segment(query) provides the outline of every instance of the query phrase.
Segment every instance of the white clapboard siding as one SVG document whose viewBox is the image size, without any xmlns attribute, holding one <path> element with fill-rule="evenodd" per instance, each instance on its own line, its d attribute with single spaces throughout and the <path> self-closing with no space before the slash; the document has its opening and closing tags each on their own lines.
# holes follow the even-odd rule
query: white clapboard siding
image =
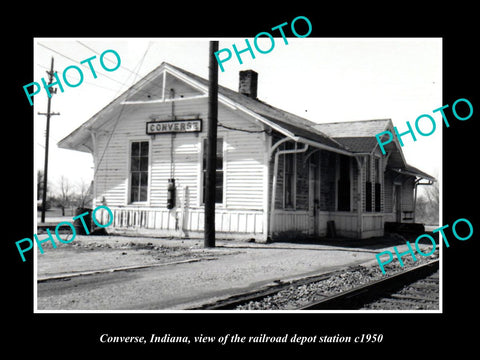
<svg viewBox="0 0 480 360">
<path fill-rule="evenodd" d="M 251 209 L 262 210 L 264 205 L 264 189 L 265 145 L 264 134 L 260 133 L 253 133 L 232 130 L 227 132 L 226 136 L 225 157 L 226 161 L 225 166 L 226 183 L 225 192 L 226 206 L 230 208 L 243 209 Z M 258 124 L 245 118 L 239 111 L 229 111 L 225 108 L 219 112 L 219 122 L 226 126 L 240 130 L 257 131 L 262 129 Z"/>
<path fill-rule="evenodd" d="M 166 207 L 168 179 L 172 177 L 176 179 L 177 195 L 177 200 L 180 193 L 185 187 L 189 186 L 189 206 L 193 204 L 197 204 L 198 197 L 197 185 L 199 173 L 198 158 L 199 160 L 199 143 L 198 136 L 191 134 L 179 134 L 174 136 L 173 143 L 173 169 L 171 166 L 171 153 L 170 149 L 171 143 L 171 134 L 166 134 L 162 135 L 157 135 L 152 141 L 151 180 L 150 194 L 151 196 L 151 206 L 155 206 Z"/>
<path fill-rule="evenodd" d="M 201 203 L 202 163 L 202 143 L 207 131 L 207 98 L 175 101 L 174 111 L 176 118 L 197 117 L 203 119 L 203 131 L 199 133 L 182 133 L 173 135 L 167 134 L 147 135 L 145 131 L 147 121 L 158 119 L 166 120 L 171 118 L 172 102 L 164 103 L 127 105 L 121 117 L 97 133 L 95 161 L 96 168 L 95 181 L 96 204 L 105 201 L 106 205 L 115 210 L 115 219 L 113 227 L 119 230 L 136 230 L 143 229 L 155 231 L 155 234 L 171 235 L 178 231 L 193 232 L 202 232 L 204 226 L 203 207 Z M 218 136 L 224 138 L 224 203 L 217 206 L 216 217 L 216 230 L 223 233 L 236 233 L 257 235 L 266 233 L 264 217 L 264 203 L 265 135 L 261 133 L 251 133 L 218 127 Z M 129 158 L 131 141 L 149 141 L 149 188 L 148 201 L 140 204 L 131 204 L 128 199 L 129 185 Z M 258 131 L 263 129 L 236 110 L 219 105 L 219 123 L 237 129 Z M 166 210 L 168 178 L 175 177 L 176 191 L 176 207 L 172 210 Z"/>
<path fill-rule="evenodd" d="M 120 139 L 109 135 L 101 133 L 96 136 L 96 149 L 97 153 L 95 157 L 95 193 L 100 202 L 103 197 L 112 205 L 123 205 L 125 201 L 126 188 L 126 182 L 128 170 L 127 150 L 124 144 L 120 144 Z"/>
<path fill-rule="evenodd" d="M 226 184 L 226 203 L 228 207 L 236 208 L 257 209 L 263 209 L 264 199 L 264 183 L 263 174 L 265 165 L 264 160 L 263 134 L 255 134 L 238 131 L 232 131 L 227 134 L 226 143 Z M 242 129 L 249 129 L 248 123 L 244 121 L 229 125 Z M 221 121 L 226 122 L 227 118 Z"/>
</svg>

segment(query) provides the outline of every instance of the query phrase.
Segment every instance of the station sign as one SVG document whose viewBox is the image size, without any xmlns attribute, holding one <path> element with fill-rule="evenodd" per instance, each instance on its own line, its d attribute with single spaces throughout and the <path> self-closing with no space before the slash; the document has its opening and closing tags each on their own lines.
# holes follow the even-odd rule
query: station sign
<svg viewBox="0 0 480 360">
<path fill-rule="evenodd" d="M 198 119 L 182 120 L 172 120 L 156 121 L 146 122 L 146 133 L 150 135 L 162 134 L 169 133 L 183 133 L 202 132 L 202 119 Z"/>
</svg>

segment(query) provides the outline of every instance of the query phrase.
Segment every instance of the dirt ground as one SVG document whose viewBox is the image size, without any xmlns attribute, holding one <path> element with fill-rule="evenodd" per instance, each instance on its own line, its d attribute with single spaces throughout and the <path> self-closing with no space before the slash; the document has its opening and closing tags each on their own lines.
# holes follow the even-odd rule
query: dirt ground
<svg viewBox="0 0 480 360">
<path fill-rule="evenodd" d="M 101 235 L 76 235 L 72 242 L 66 244 L 61 243 L 55 238 L 56 248 L 48 241 L 42 244 L 43 255 L 36 246 L 37 279 L 39 279 L 91 271 L 105 271 L 130 267 L 166 264 L 214 259 L 224 256 L 233 255 L 256 248 L 273 248 L 278 246 L 295 248 L 309 246 L 308 242 L 301 244 L 289 242 L 279 242 L 267 244 L 248 243 L 244 241 L 222 240 L 216 240 L 216 248 L 204 248 L 203 239 L 181 239 Z M 391 236 L 382 238 L 357 241 L 339 239 L 323 242 L 322 247 L 334 249 L 339 247 L 345 251 L 352 250 L 369 251 L 376 250 L 397 245 L 405 245 L 406 239 L 401 237 Z M 61 234 L 63 240 L 71 240 L 71 235 Z M 38 234 L 40 240 L 47 238 L 47 234 Z M 314 246 L 318 246 L 318 243 L 310 243 Z"/>
<path fill-rule="evenodd" d="M 77 235 L 71 243 L 63 244 L 59 243 L 55 249 L 49 241 L 44 243 L 44 255 L 37 249 L 36 259 L 37 277 L 37 309 L 42 310 L 135 310 L 188 309 L 219 298 L 224 298 L 271 285 L 277 282 L 333 271 L 353 265 L 368 264 L 378 267 L 375 254 L 398 245 L 399 251 L 406 251 L 405 238 L 387 237 L 359 241 L 342 239 L 320 242 L 278 242 L 265 244 L 216 239 L 216 248 L 203 248 L 203 239 L 169 239 L 142 237 Z M 41 234 L 38 239 L 46 239 L 48 234 Z"/>
<path fill-rule="evenodd" d="M 42 244 L 44 254 L 37 247 L 37 273 L 38 279 L 90 271 L 99 271 L 138 266 L 165 264 L 214 258 L 224 255 L 231 255 L 237 252 L 228 249 L 216 248 L 204 248 L 202 240 L 185 240 L 146 238 L 119 236 L 93 236 L 77 235 L 71 243 L 63 244 L 56 241 L 57 248 L 53 248 L 49 241 Z M 39 235 L 39 239 L 46 239 L 46 235 Z M 60 235 L 66 240 L 65 234 Z"/>
</svg>

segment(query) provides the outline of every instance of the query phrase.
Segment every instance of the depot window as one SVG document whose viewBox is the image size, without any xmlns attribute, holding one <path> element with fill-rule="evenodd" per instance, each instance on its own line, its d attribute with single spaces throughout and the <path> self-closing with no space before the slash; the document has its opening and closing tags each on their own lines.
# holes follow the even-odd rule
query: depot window
<svg viewBox="0 0 480 360">
<path fill-rule="evenodd" d="M 148 174 L 149 152 L 149 142 L 147 141 L 131 142 L 130 163 L 130 203 L 147 201 L 148 193 Z"/>
<path fill-rule="evenodd" d="M 217 138 L 216 166 L 216 175 L 215 198 L 215 203 L 222 204 L 223 202 L 224 179 L 223 160 L 223 138 Z M 207 149 L 207 139 L 204 139 L 203 142 L 202 170 L 202 205 L 205 201 L 206 173 Z"/>
</svg>

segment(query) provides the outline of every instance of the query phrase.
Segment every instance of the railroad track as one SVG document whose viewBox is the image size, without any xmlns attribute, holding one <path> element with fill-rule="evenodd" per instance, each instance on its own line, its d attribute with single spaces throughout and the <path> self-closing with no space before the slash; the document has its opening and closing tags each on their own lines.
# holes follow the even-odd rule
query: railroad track
<svg viewBox="0 0 480 360">
<path fill-rule="evenodd" d="M 315 301 L 299 308 L 299 310 L 334 310 L 368 309 L 370 304 L 376 303 L 375 309 L 390 310 L 404 309 L 407 302 L 408 308 L 412 307 L 412 302 L 416 304 L 427 302 L 438 302 L 438 277 L 439 259 L 426 264 L 415 267 L 393 275 L 384 279 L 381 279 L 339 294 Z M 429 289 L 426 297 L 425 291 L 419 291 L 420 294 L 411 294 L 415 291 L 411 289 L 410 294 L 400 294 L 400 290 L 414 283 L 418 283 L 419 285 L 410 287 L 416 288 L 423 287 L 420 284 L 427 284 Z M 437 296 L 427 296 L 435 294 Z"/>
<path fill-rule="evenodd" d="M 337 273 L 337 271 L 332 271 L 334 272 L 327 273 L 289 282 L 285 282 L 278 280 L 274 281 L 275 285 L 264 289 L 247 293 L 232 296 L 226 299 L 220 300 L 213 303 L 208 303 L 199 307 L 188 309 L 191 310 L 230 310 L 235 309 L 250 302 L 261 301 L 261 300 L 274 295 L 292 286 L 301 286 L 310 283 L 322 281 Z"/>
<path fill-rule="evenodd" d="M 401 290 L 370 303 L 364 305 L 361 309 L 364 310 L 396 310 L 400 309 L 423 310 L 439 310 L 439 270 L 427 277 L 406 286 Z"/>
<path fill-rule="evenodd" d="M 430 309 L 438 309 L 438 277 L 439 259 L 432 261 L 407 269 L 401 269 L 397 272 L 387 277 L 381 277 L 375 280 L 329 295 L 332 285 L 327 286 L 335 277 L 337 282 L 355 282 L 355 278 L 348 280 L 349 276 L 353 276 L 355 272 L 364 272 L 368 270 L 351 269 L 343 272 L 337 271 L 288 283 L 279 282 L 277 286 L 261 291 L 249 294 L 243 294 L 211 304 L 206 305 L 196 309 L 219 310 L 268 310 L 273 309 L 296 310 L 346 310 L 369 309 L 395 310 L 400 309 L 422 309 L 426 307 Z M 405 289 L 411 283 L 411 287 Z"/>
</svg>

